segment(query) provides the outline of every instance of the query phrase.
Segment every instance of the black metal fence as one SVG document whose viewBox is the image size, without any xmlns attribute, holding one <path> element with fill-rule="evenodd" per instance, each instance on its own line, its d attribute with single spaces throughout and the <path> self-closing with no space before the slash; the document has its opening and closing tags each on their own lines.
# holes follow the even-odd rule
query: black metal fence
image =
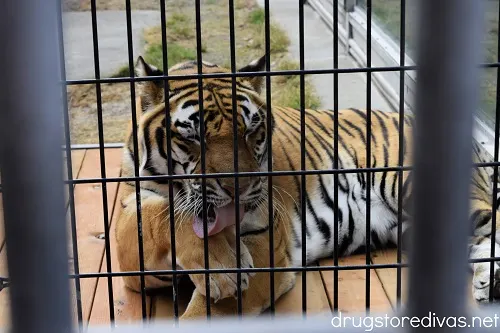
<svg viewBox="0 0 500 333">
<path fill-rule="evenodd" d="M 468 199 L 472 112 L 476 105 L 478 85 L 480 3 L 461 0 L 444 2 L 422 1 L 418 74 L 417 121 L 414 167 L 403 165 L 404 73 L 416 66 L 405 66 L 403 37 L 401 44 L 400 67 L 371 67 L 371 1 L 367 1 L 367 68 L 339 68 L 338 12 L 334 10 L 334 61 L 332 69 L 305 70 L 304 43 L 304 1 L 297 1 L 299 16 L 300 70 L 270 71 L 270 47 L 269 0 L 265 1 L 265 33 L 266 71 L 258 73 L 236 73 L 234 0 L 229 0 L 231 74 L 202 74 L 201 3 L 196 0 L 196 34 L 198 74 L 186 76 L 135 77 L 130 0 L 126 0 L 129 78 L 102 78 L 100 73 L 96 2 L 91 1 L 95 70 L 95 79 L 65 81 L 60 3 L 55 0 L 40 2 L 25 0 L 3 2 L 0 18 L 2 33 L 2 93 L 3 108 L 0 120 L 2 176 L 9 278 L 2 277 L 2 284 L 10 280 L 13 332 L 62 332 L 71 330 L 69 307 L 65 234 L 60 138 L 64 134 L 68 178 L 65 182 L 68 188 L 74 263 L 71 283 L 75 283 L 78 320 L 82 321 L 80 280 L 93 277 L 106 278 L 108 283 L 110 320 L 114 321 L 112 277 L 136 275 L 141 277 L 142 315 L 146 319 L 145 276 L 159 274 L 173 276 L 174 314 L 178 317 L 177 278 L 182 274 L 205 274 L 206 294 L 210 297 L 209 274 L 235 272 L 238 277 L 238 313 L 242 312 L 241 272 L 269 272 L 271 301 L 270 310 L 275 310 L 274 272 L 295 271 L 302 273 L 302 311 L 307 314 L 306 271 L 331 270 L 334 274 L 334 310 L 338 310 L 338 274 L 340 270 L 366 269 L 366 309 L 370 309 L 370 271 L 374 269 L 397 268 L 397 297 L 401 297 L 401 269 L 407 265 L 402 262 L 401 246 L 398 247 L 398 263 L 382 265 L 370 264 L 370 236 L 366 241 L 366 266 L 338 266 L 338 237 L 334 237 L 334 266 L 306 267 L 306 224 L 302 222 L 302 267 L 274 268 L 274 255 L 270 253 L 270 267 L 242 269 L 239 258 L 234 269 L 210 269 L 208 262 L 208 243 L 205 237 L 205 269 L 176 271 L 173 187 L 169 185 L 172 256 L 172 270 L 145 271 L 143 254 L 140 181 L 201 178 L 203 191 L 203 218 L 206 222 L 206 178 L 234 177 L 236 189 L 241 176 L 264 176 L 270 186 L 274 175 L 296 175 L 301 177 L 301 207 L 306 207 L 305 192 L 306 174 L 334 174 L 335 202 L 338 202 L 338 174 L 364 172 L 368 178 L 378 171 L 414 171 L 415 216 L 408 310 L 409 315 L 423 316 L 430 311 L 443 315 L 457 316 L 467 314 L 465 290 L 467 274 Z M 170 80 L 197 79 L 200 92 L 204 78 L 232 78 L 233 112 L 236 105 L 236 77 L 265 75 L 267 112 L 271 110 L 271 77 L 277 75 L 299 75 L 301 108 L 301 171 L 273 172 L 270 159 L 267 172 L 238 172 L 237 136 L 233 139 L 235 173 L 205 174 L 205 157 L 201 154 L 202 175 L 173 175 L 172 164 L 169 102 L 165 99 L 169 175 L 140 177 L 138 154 L 134 154 L 135 173 L 133 177 L 109 178 L 106 173 L 101 95 L 101 83 L 130 82 L 132 122 L 137 123 L 135 82 L 163 79 L 166 97 Z M 338 158 L 332 170 L 306 170 L 305 139 L 305 74 L 333 74 L 334 111 L 338 110 L 338 76 L 342 73 L 367 73 L 366 108 L 371 111 L 371 82 L 372 72 L 397 71 L 401 74 L 399 160 L 398 166 L 358 169 L 339 169 Z M 95 84 L 97 96 L 101 177 L 93 179 L 72 179 L 71 138 L 66 97 L 66 85 Z M 135 181 L 140 269 L 136 272 L 112 272 L 108 214 L 107 183 Z M 73 184 L 101 183 L 107 264 L 105 273 L 79 273 Z M 260 325 L 250 321 L 248 328 L 292 331 L 306 326 L 289 327 L 290 322 L 275 321 Z M 169 68 L 166 30 L 165 1 L 160 1 L 164 69 Z M 370 182 L 367 182 L 366 231 L 369 236 L 371 211 Z M 491 263 L 491 289 L 494 281 L 495 245 L 493 241 L 490 258 L 483 260 Z M 478 167 L 497 166 L 499 125 L 496 121 L 495 161 Z M 398 219 L 402 220 L 402 176 L 399 180 Z M 236 254 L 240 257 L 238 208 L 236 210 Z M 371 165 L 371 136 L 367 135 L 366 165 Z M 133 151 L 138 152 L 138 127 L 133 126 Z M 334 129 L 334 154 L 338 156 L 338 124 Z M 307 322 L 311 330 L 326 331 L 327 327 Z M 401 10 L 401 36 L 405 30 L 405 10 Z M 199 93 L 200 119 L 204 119 L 203 100 Z M 270 249 L 274 248 L 273 228 L 269 228 Z M 500 60 L 495 63 L 483 64 L 479 67 L 498 68 Z M 367 113 L 367 134 L 371 127 L 371 112 Z M 64 133 L 60 129 L 60 111 L 63 115 Z M 492 194 L 495 208 L 497 191 L 496 185 Z M 400 246 L 402 230 L 399 222 L 398 241 Z M 236 190 L 235 207 L 239 207 L 239 196 Z M 236 134 L 236 117 L 233 117 L 233 129 Z M 496 234 L 494 213 L 492 235 Z M 205 152 L 205 143 L 201 139 L 201 151 Z M 272 141 L 268 140 L 268 150 L 272 152 Z M 301 209 L 301 219 L 305 220 L 305 209 Z M 204 136 L 204 125 L 202 120 L 200 133 Z M 401 0 L 401 8 L 405 9 L 405 0 Z M 494 177 L 498 176 L 498 169 L 494 167 Z M 497 100 L 497 120 L 500 111 Z M 269 207 L 273 207 L 271 192 Z M 269 208 L 269 220 L 274 217 Z M 207 316 L 211 304 L 207 301 Z M 333 224 L 338 235 L 338 224 Z M 339 115 L 335 112 L 335 125 Z"/>
</svg>

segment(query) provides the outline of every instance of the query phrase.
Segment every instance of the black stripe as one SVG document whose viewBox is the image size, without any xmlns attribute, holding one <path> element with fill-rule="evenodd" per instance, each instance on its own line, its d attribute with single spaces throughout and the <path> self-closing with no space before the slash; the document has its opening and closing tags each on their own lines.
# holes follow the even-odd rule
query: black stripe
<svg viewBox="0 0 500 333">
<path fill-rule="evenodd" d="M 348 205 L 349 212 L 348 231 L 348 235 L 344 237 L 340 250 L 340 254 L 347 255 L 347 251 L 348 247 L 352 244 L 353 240 L 355 225 L 354 219 L 352 215 L 352 210 L 349 203 L 347 203 Z"/>
<path fill-rule="evenodd" d="M 292 162 L 285 149 L 284 148 L 283 142 L 278 137 L 278 140 L 281 146 L 282 151 L 285 156 L 289 166 L 290 170 L 295 170 L 293 166 Z M 298 177 L 299 176 L 295 175 L 293 177 L 297 193 L 300 193 L 300 186 L 299 182 Z M 300 217 L 300 214 L 299 214 L 297 205 L 294 205 L 294 210 L 296 214 Z M 308 237 L 309 235 L 309 231 L 307 227 L 307 222 L 306 225 L 306 233 Z M 298 242 L 298 237 L 297 239 L 297 244 Z M 287 138 L 289 141 L 291 140 Z M 301 246 L 301 244 L 298 245 Z"/>
<path fill-rule="evenodd" d="M 402 197 L 405 198 L 407 196 L 408 188 L 410 184 L 411 180 L 411 172 L 407 177 L 405 181 L 404 182 L 402 192 L 403 190 Z"/>
<path fill-rule="evenodd" d="M 245 115 L 246 116 L 248 117 L 250 113 L 250 110 L 244 105 L 240 105 L 240 107 L 243 111 Z"/>
<path fill-rule="evenodd" d="M 391 117 L 390 116 L 388 112 L 385 112 L 381 110 L 376 110 L 377 112 L 385 118 L 387 119 Z"/>
<path fill-rule="evenodd" d="M 181 107 L 182 108 L 184 109 L 185 108 L 191 107 L 198 106 L 198 102 L 197 98 L 196 100 L 192 99 L 194 100 L 189 100 L 183 103 Z"/>
<path fill-rule="evenodd" d="M 475 219 L 472 221 L 476 222 L 475 224 L 476 228 L 478 228 L 482 227 L 488 223 L 490 220 L 491 222 L 492 215 L 490 210 L 481 210 L 478 215 L 481 215 L 481 217 L 477 222 L 474 220 L 478 218 L 478 216 L 475 216 Z"/>
<path fill-rule="evenodd" d="M 240 234 L 240 236 L 244 236 L 257 235 L 261 234 L 269 230 L 269 226 L 268 226 L 258 229 L 247 231 Z"/>
<path fill-rule="evenodd" d="M 357 132 L 361 138 L 361 140 L 366 147 L 366 143 L 367 144 L 365 135 L 361 129 L 354 124 L 348 120 L 344 119 L 344 122 L 350 127 Z"/>
<path fill-rule="evenodd" d="M 356 108 L 350 108 L 348 109 L 359 115 L 365 122 L 366 124 L 367 118 L 367 112 L 364 112 Z"/>
<path fill-rule="evenodd" d="M 165 137 L 164 133 L 162 128 L 157 128 L 155 132 L 155 137 L 159 152 L 161 157 L 167 160 L 167 155 L 163 146 L 163 144 Z M 149 155 L 148 158 L 149 160 Z"/>
<path fill-rule="evenodd" d="M 372 187 L 376 186 L 375 185 L 376 173 L 373 173 L 369 176 L 371 176 L 372 183 Z M 372 159 L 373 163 L 372 162 L 372 167 L 375 168 L 377 164 L 376 157 L 375 155 L 372 155 Z"/>
<path fill-rule="evenodd" d="M 306 209 L 308 209 L 312 216 L 318 228 L 325 238 L 327 242 L 330 237 L 330 229 L 327 223 L 322 219 L 318 217 L 312 205 L 309 195 L 306 192 L 305 200 L 306 198 Z M 310 159 L 312 165 L 316 170 L 317 166 L 316 163 L 312 159 L 310 153 L 306 150 L 307 157 Z M 320 187 L 324 188 L 325 187 L 321 178 L 321 176 L 319 176 Z M 316 155 L 319 154 L 315 147 L 313 146 L 306 140 L 306 142 L 310 144 Z M 306 227 L 307 237 L 311 236 L 307 227 L 307 222 Z M 289 156 L 285 153 L 285 154 L 291 166 L 291 162 Z M 297 187 L 298 193 L 300 193 L 300 189 L 301 188 Z M 298 181 L 297 177 L 295 181 Z"/>
<path fill-rule="evenodd" d="M 389 142 L 389 138 L 387 128 L 384 120 L 380 117 L 379 112 L 375 112 L 373 113 L 378 120 L 380 125 L 384 140 L 384 141 L 387 145 Z"/>
<path fill-rule="evenodd" d="M 396 192 L 395 194 L 396 188 L 396 184 L 398 180 L 398 173 L 396 172 L 392 173 L 394 174 L 393 179 L 392 185 L 391 196 L 394 198 L 396 198 Z"/>
<path fill-rule="evenodd" d="M 392 121 L 396 129 L 396 131 L 399 131 L 399 122 L 395 117 L 391 119 L 393 120 Z"/>
</svg>

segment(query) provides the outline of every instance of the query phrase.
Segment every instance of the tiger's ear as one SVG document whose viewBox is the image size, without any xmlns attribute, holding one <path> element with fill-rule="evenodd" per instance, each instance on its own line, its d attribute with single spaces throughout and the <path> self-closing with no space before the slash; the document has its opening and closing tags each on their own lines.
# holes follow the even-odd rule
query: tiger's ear
<svg viewBox="0 0 500 333">
<path fill-rule="evenodd" d="M 154 106 L 164 101 L 164 80 L 154 80 L 152 81 L 140 81 L 138 84 L 138 94 L 141 99 L 142 111 L 146 111 L 149 107 Z M 161 76 L 163 75 L 163 72 L 154 66 L 149 64 L 140 56 L 139 56 L 136 62 L 135 67 L 135 71 L 136 77 Z"/>
<path fill-rule="evenodd" d="M 266 57 L 264 54 L 264 56 L 251 62 L 251 63 L 244 67 L 240 69 L 239 68 L 239 72 L 260 72 L 265 70 L 266 62 Z M 256 92 L 259 93 L 261 92 L 264 80 L 264 76 L 257 76 L 253 77 L 247 77 L 243 78 L 243 79 L 248 81 Z"/>
</svg>

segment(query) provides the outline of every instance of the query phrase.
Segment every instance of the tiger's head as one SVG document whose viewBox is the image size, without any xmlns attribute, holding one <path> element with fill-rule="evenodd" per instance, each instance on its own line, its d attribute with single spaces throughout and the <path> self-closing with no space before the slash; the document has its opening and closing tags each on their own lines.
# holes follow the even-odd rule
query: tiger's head
<svg viewBox="0 0 500 333">
<path fill-rule="evenodd" d="M 164 80 L 141 82 L 138 86 L 138 106 L 141 112 L 138 118 L 139 170 L 140 176 L 163 175 L 169 174 L 168 166 L 166 98 L 170 115 L 172 172 L 175 175 L 198 174 L 202 172 L 202 162 L 201 145 L 203 140 L 205 147 L 205 169 L 207 174 L 234 172 L 233 145 L 233 95 L 231 78 L 202 78 L 202 94 L 204 118 L 204 136 L 200 132 L 200 114 L 198 78 L 169 80 L 168 91 L 165 97 Z M 260 96 L 263 80 L 262 76 L 237 78 L 235 93 L 237 130 L 238 172 L 254 172 L 267 170 L 269 156 L 267 150 L 267 115 L 266 106 Z M 212 235 L 236 223 L 235 194 L 239 193 L 239 217 L 242 226 L 250 221 L 261 205 L 267 202 L 267 184 L 262 177 L 240 177 L 237 189 L 234 177 L 221 177 L 219 178 L 206 178 L 206 194 L 208 229 L 208 235 Z M 180 216 L 190 217 L 181 223 L 192 223 L 194 231 L 199 237 L 203 237 L 202 206 L 202 181 L 199 177 L 173 181 L 175 206 Z M 184 76 L 198 73 L 197 62 L 191 61 L 178 64 L 170 68 L 168 72 L 171 76 Z M 139 57 L 136 64 L 136 76 L 142 77 L 163 75 L 162 71 L 145 62 L 143 58 Z M 134 167 L 133 154 L 133 136 L 130 130 L 124 161 L 124 172 L 133 176 Z M 140 187 L 168 196 L 168 183 L 164 181 L 142 181 Z M 265 56 L 238 70 L 241 72 L 257 72 L 265 69 Z M 207 62 L 202 62 L 202 73 L 230 73 L 229 70 Z"/>
</svg>

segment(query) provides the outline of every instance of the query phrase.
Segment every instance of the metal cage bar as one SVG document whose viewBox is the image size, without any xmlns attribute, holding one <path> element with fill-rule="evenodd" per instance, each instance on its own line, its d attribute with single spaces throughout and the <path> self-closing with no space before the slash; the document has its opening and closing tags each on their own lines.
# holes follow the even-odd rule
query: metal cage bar
<svg viewBox="0 0 500 333">
<path fill-rule="evenodd" d="M 59 2 L 55 0 L 42 1 L 2 1 L 0 13 L 0 26 L 3 32 L 0 39 L 3 50 L 0 55 L 2 75 L 0 98 L 3 106 L 0 115 L 0 156 L 2 175 L 3 198 L 8 271 L 11 279 L 10 290 L 12 332 L 67 332 L 71 331 L 67 244 L 67 236 L 63 187 L 63 163 L 60 145 L 63 134 L 62 128 L 63 96 L 61 89 L 61 57 L 59 45 Z"/>
<path fill-rule="evenodd" d="M 421 0 L 419 20 L 418 56 L 419 68 L 417 85 L 416 122 L 414 133 L 414 173 L 413 192 L 414 198 L 412 250 L 410 256 L 409 297 L 408 311 L 413 315 L 422 316 L 431 311 L 443 316 L 459 316 L 465 313 L 465 296 L 467 272 L 467 242 L 470 230 L 468 216 L 472 147 L 472 113 L 478 101 L 478 71 L 474 65 L 480 60 L 480 1 L 455 0 L 452 7 L 449 3 Z M 453 191 L 449 190 L 453 183 Z M 433 234 L 437 237 L 428 237 Z"/>
<path fill-rule="evenodd" d="M 333 93 L 334 102 L 334 169 L 339 169 L 339 136 L 338 113 L 339 109 L 338 100 L 339 91 L 338 86 L 339 82 L 338 73 L 334 73 L 333 76 L 334 92 Z M 334 266 L 339 266 L 339 255 L 338 251 L 339 245 L 338 243 L 339 239 L 339 226 L 337 222 L 339 218 L 339 175 L 334 173 L 334 219 L 333 223 L 334 229 L 334 243 L 333 260 Z M 338 69 L 338 60 L 339 56 L 338 47 L 339 40 L 338 21 L 338 0 L 334 0 L 334 15 L 333 20 L 334 36 L 333 65 L 334 69 Z M 339 293 L 339 273 L 338 269 L 333 271 L 334 294 L 333 311 L 338 311 L 339 305 L 338 299 Z"/>
<path fill-rule="evenodd" d="M 234 174 L 238 175 L 238 122 L 237 120 L 238 116 L 236 96 L 236 78 L 232 77 L 231 80 L 232 105 L 233 143 L 233 162 Z M 239 194 L 239 178 L 235 176 L 234 179 L 234 199 L 235 211 L 236 233 L 236 268 L 241 268 L 240 225 L 240 212 L 239 207 L 240 203 Z M 229 0 L 229 19 L 230 41 L 230 51 L 231 73 L 237 72 L 236 66 L 235 25 L 234 0 Z M 242 304 L 241 276 L 241 272 L 237 272 L 237 314 L 241 317 L 243 309 Z"/>
<path fill-rule="evenodd" d="M 495 124 L 494 127 L 495 135 L 494 152 L 493 161 L 497 162 L 499 158 L 499 143 L 498 139 L 500 136 L 500 72 L 497 68 L 496 97 Z M 498 179 L 499 175 L 497 166 L 493 171 L 493 179 L 494 187 L 493 185 L 492 212 L 492 226 L 491 235 L 496 235 L 497 231 L 496 227 L 497 217 L 496 213 L 498 202 L 497 203 L 498 189 Z M 490 272 L 489 301 L 493 302 L 494 274 L 494 269 L 495 261 L 490 261 Z M 492 236 L 490 257 L 495 257 L 496 236 Z M 497 61 L 500 61 L 500 33 L 497 39 Z M 500 4 L 498 13 L 499 17 L 498 29 L 500 28 Z"/>
<path fill-rule="evenodd" d="M 198 71 L 198 96 L 200 131 L 200 138 L 204 138 L 205 134 L 205 117 L 203 101 L 203 79 L 201 75 L 203 71 L 202 68 L 203 64 L 202 55 L 201 22 L 201 5 L 200 0 L 196 0 L 195 3 L 196 27 L 197 73 Z M 202 213 L 204 241 L 204 255 L 205 267 L 207 271 L 205 275 L 206 298 L 211 299 L 209 278 L 208 235 L 208 231 L 206 187 L 206 179 L 202 179 Z M 201 159 L 201 174 L 206 174 L 206 145 L 205 140 L 200 139 Z M 209 319 L 211 314 L 211 303 L 206 301 L 206 309 L 207 319 Z M 236 177 L 233 174 L 232 177 Z"/>
<path fill-rule="evenodd" d="M 137 127 L 138 122 L 136 106 L 136 94 L 134 82 L 130 81 L 130 94 L 132 117 L 133 147 L 134 154 L 133 158 L 134 162 L 134 173 L 135 177 L 139 177 L 139 148 Z M 145 270 L 144 259 L 142 222 L 140 181 L 136 178 L 135 183 L 136 206 L 137 222 L 137 228 L 139 259 L 139 268 L 142 273 Z M 130 0 L 125 0 L 126 10 L 126 27 L 127 35 L 128 57 L 128 64 L 130 76 L 135 78 L 132 30 L 131 5 Z M 141 307 L 143 320 L 147 318 L 146 299 L 145 276 L 140 276 L 141 298 Z"/>
<path fill-rule="evenodd" d="M 75 202 L 74 185 L 69 185 L 68 187 L 70 223 L 73 263 L 73 270 L 76 276 L 74 280 L 75 290 L 75 296 L 77 319 L 79 323 L 80 333 L 83 329 L 83 313 L 81 297 L 81 288 L 80 279 L 78 276 L 80 272 L 79 268 L 78 243 L 76 221 Z M 63 108 L 63 115 L 64 133 L 65 145 L 64 149 L 66 156 L 67 179 L 73 180 L 71 138 L 69 116 L 67 93 L 67 88 L 65 85 L 61 85 Z M 58 27 L 58 35 L 60 50 L 60 54 L 64 55 L 64 40 L 62 14 L 60 0 L 57 7 L 58 9 L 58 19 L 57 23 Z M 64 57 L 60 57 L 61 78 L 66 78 L 66 73 Z"/>
<path fill-rule="evenodd" d="M 404 162 L 404 149 L 403 151 L 405 136 L 404 138 L 405 96 L 405 70 L 400 70 L 400 89 L 399 93 L 400 97 L 399 114 L 399 129 L 398 152 L 398 166 L 403 166 Z M 403 171 L 398 171 L 398 210 L 397 215 L 398 219 L 397 236 L 397 262 L 402 263 L 402 243 L 403 203 L 402 190 L 403 192 Z M 406 8 L 406 4 L 405 0 L 401 0 L 401 10 L 400 17 L 401 21 L 400 28 L 400 66 L 404 66 L 405 62 L 405 28 Z M 397 269 L 397 283 L 396 287 L 397 307 L 399 308 L 401 304 L 402 275 L 402 271 L 399 266 Z"/>
<path fill-rule="evenodd" d="M 177 265 L 176 250 L 175 221 L 174 202 L 173 181 L 169 181 L 169 216 L 171 239 L 171 252 L 172 268 L 174 272 L 172 275 L 172 283 L 173 291 L 172 296 L 174 304 L 173 306 L 174 318 L 175 323 L 177 323 L 179 316 L 178 291 L 178 277 L 176 273 Z M 170 105 L 168 97 L 169 95 L 169 80 L 164 80 L 164 93 L 165 99 L 164 103 L 165 107 L 166 134 L 167 154 L 168 175 L 173 175 L 172 147 L 171 136 L 172 138 L 171 127 L 172 120 L 170 113 Z M 162 50 L 163 72 L 168 76 L 169 65 L 168 62 L 168 47 L 166 25 L 166 0 L 160 0 L 161 19 L 162 41 Z"/>
<path fill-rule="evenodd" d="M 371 272 L 370 268 L 371 260 L 371 236 L 372 232 L 371 227 L 371 195 L 372 173 L 368 171 L 366 173 L 366 190 L 365 194 L 366 200 L 366 222 L 365 245 L 366 251 L 365 260 L 366 264 L 365 285 L 365 301 L 366 311 L 370 311 L 371 289 Z M 371 149 L 372 140 L 371 127 L 372 122 L 371 113 L 371 87 L 372 77 L 370 72 L 366 72 L 366 108 L 367 112 L 366 117 L 366 167 L 370 167 L 372 158 Z M 371 67 L 372 60 L 371 49 L 371 36 L 372 14 L 372 0 L 366 0 L 367 20 L 367 46 L 366 61 L 367 67 Z"/>
<path fill-rule="evenodd" d="M 96 83 L 95 87 L 96 91 L 97 114 L 98 120 L 98 133 L 99 147 L 100 169 L 101 178 L 106 180 L 106 170 L 105 153 L 103 145 L 104 143 L 104 134 L 101 86 L 101 83 Z M 102 197 L 103 217 L 103 223 L 105 238 L 105 246 L 106 268 L 108 273 L 112 272 L 111 261 L 110 236 L 109 229 L 109 216 L 107 192 L 107 183 L 103 181 L 101 184 Z M 96 0 L 91 0 L 91 14 L 93 43 L 94 65 L 94 73 L 96 80 L 101 77 L 100 69 L 99 50 L 99 44 L 97 22 Z M 112 277 L 107 277 L 108 295 L 109 316 L 113 327 L 115 318 L 114 309 L 113 284 Z"/>
<path fill-rule="evenodd" d="M 272 146 L 273 148 L 271 137 L 273 122 L 271 111 L 272 107 L 271 92 L 271 77 L 267 74 L 265 77 L 266 93 L 267 139 L 267 151 L 271 152 L 268 157 L 268 163 L 267 168 L 269 173 L 272 173 L 273 167 Z M 274 247 L 274 217 L 273 194 L 274 192 L 272 175 L 270 174 L 267 179 L 268 188 L 272 188 L 268 193 L 268 218 L 271 223 L 269 230 L 269 247 L 270 251 L 269 256 L 270 264 L 270 268 L 275 268 Z M 270 52 L 271 48 L 270 31 L 270 15 L 269 0 L 265 0 L 264 6 L 265 20 L 265 41 L 266 71 L 270 73 L 271 61 Z M 270 308 L 271 316 L 275 316 L 275 298 L 274 271 L 270 271 Z"/>
<path fill-rule="evenodd" d="M 304 41 L 304 2 L 299 0 L 299 53 L 300 83 L 300 133 L 301 131 L 300 140 L 300 203 L 301 225 L 301 253 L 302 266 L 307 266 L 307 234 L 306 213 L 307 209 L 306 190 L 306 175 L 303 171 L 307 170 L 306 161 L 306 140 L 305 133 L 306 129 L 305 110 L 305 77 L 303 72 L 305 68 Z M 302 273 L 302 308 L 303 316 L 306 316 L 307 310 L 307 276 L 305 270 Z"/>
<path fill-rule="evenodd" d="M 105 179 L 99 178 L 85 178 L 69 180 L 64 181 L 67 184 L 82 184 L 106 182 L 115 182 L 140 181 L 155 181 L 170 180 L 191 179 L 240 177 L 263 176 L 284 176 L 299 175 L 303 174 L 308 175 L 333 174 L 340 174 L 359 173 L 361 169 L 353 168 L 347 168 L 345 169 L 329 169 L 315 170 L 295 171 L 277 171 L 269 172 L 265 171 L 259 172 L 239 172 L 238 174 L 230 173 L 210 173 L 200 174 L 178 175 L 143 176 L 121 177 L 109 177 Z M 384 167 L 364 168 L 363 171 L 368 172 L 406 171 L 410 171 L 415 168 L 411 166 Z M 473 167 L 500 167 L 500 162 L 485 162 L 483 163 L 472 163 Z"/>
</svg>

